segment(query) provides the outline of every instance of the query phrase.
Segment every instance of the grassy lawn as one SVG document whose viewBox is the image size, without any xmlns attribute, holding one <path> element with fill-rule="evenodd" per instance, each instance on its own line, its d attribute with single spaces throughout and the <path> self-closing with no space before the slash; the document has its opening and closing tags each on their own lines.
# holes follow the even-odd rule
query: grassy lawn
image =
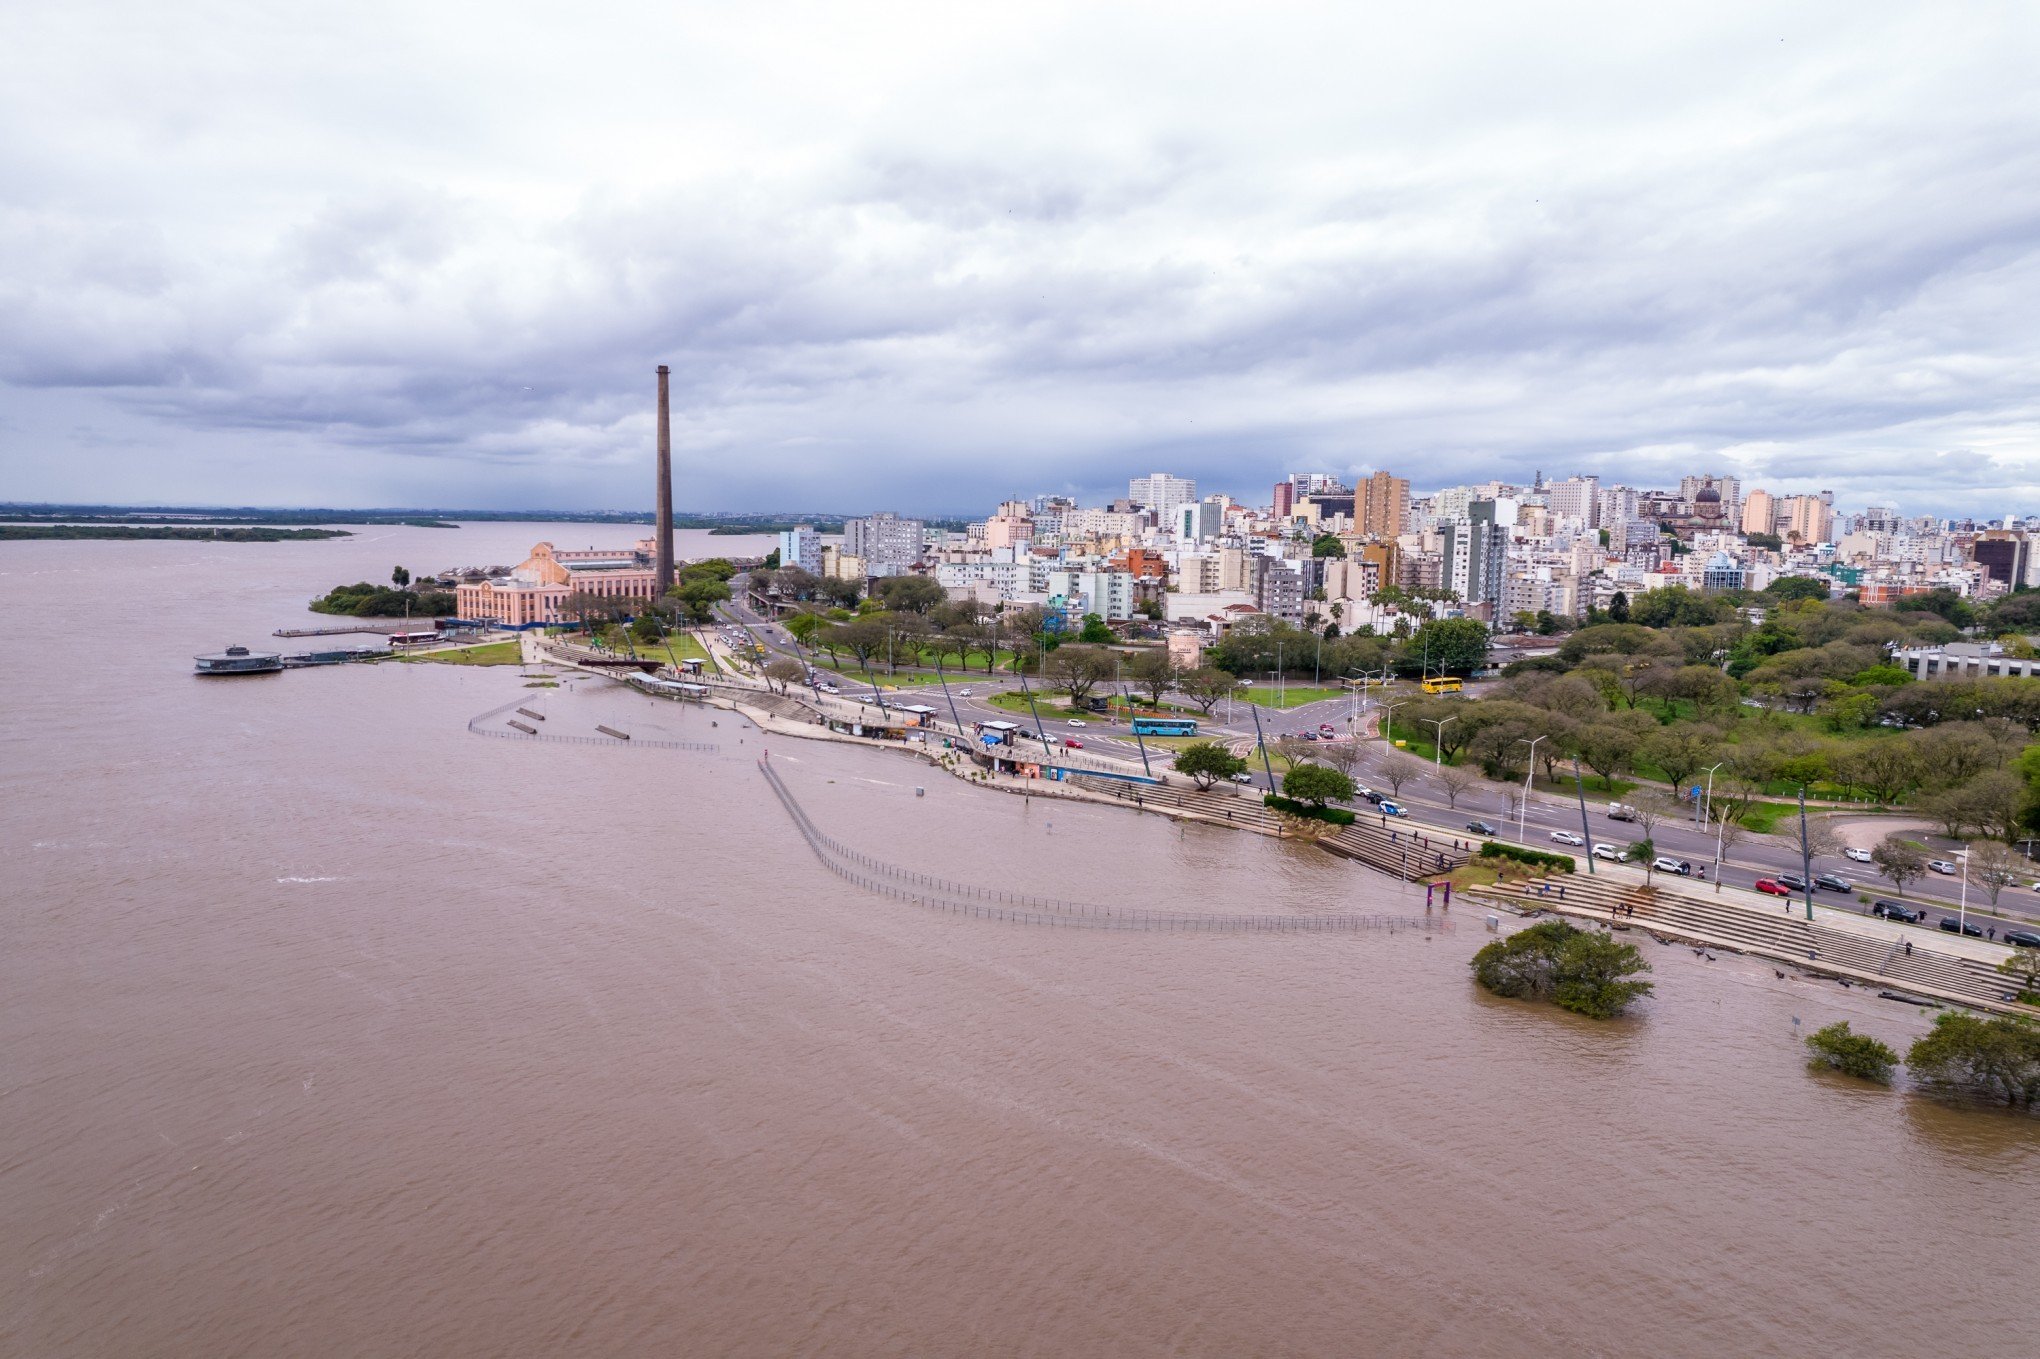
<svg viewBox="0 0 2040 1359">
<path fill-rule="evenodd" d="M 635 644 L 640 655 L 671 663 L 675 660 L 697 660 L 704 663 L 704 670 L 720 671 L 711 653 L 692 635 L 675 633 L 661 641 Z"/>
<path fill-rule="evenodd" d="M 431 653 L 405 656 L 404 661 L 475 666 L 522 665 L 522 644 L 515 639 Z"/>
<path fill-rule="evenodd" d="M 1345 697 L 1348 691 L 1338 688 L 1291 684 L 1284 687 L 1279 696 L 1276 687 L 1258 682 L 1254 685 L 1237 691 L 1234 698 L 1268 708 L 1288 709 L 1323 700 Z"/>
</svg>

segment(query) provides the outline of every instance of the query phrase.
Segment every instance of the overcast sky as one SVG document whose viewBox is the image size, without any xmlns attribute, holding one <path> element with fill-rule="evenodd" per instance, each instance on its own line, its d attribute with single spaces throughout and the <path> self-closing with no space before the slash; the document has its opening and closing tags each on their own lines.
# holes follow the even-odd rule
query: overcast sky
<svg viewBox="0 0 2040 1359">
<path fill-rule="evenodd" d="M 1839 503 L 1986 516 L 2040 506 L 2040 4 L 1788 4 L 999 5 L 257 4 L 16 0 L 0 8 L 0 499 L 256 504 L 649 507 L 655 365 L 673 365 L 680 506 L 979 512 L 1008 494 L 1122 495 L 1127 476 L 1168 470 L 1258 503 L 1284 472 L 1395 470 L 1423 487 L 1579 471 L 1644 485 L 1714 470 L 1779 490 L 1835 489 Z"/>
</svg>

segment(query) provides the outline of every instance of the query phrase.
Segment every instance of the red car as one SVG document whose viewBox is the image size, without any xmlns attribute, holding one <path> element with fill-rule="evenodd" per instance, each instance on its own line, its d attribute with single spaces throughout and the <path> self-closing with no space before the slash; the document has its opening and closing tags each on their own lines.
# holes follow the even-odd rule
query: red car
<svg viewBox="0 0 2040 1359">
<path fill-rule="evenodd" d="M 1066 738 L 1064 742 L 1064 746 L 1069 749 L 1082 749 L 1083 745 L 1082 741 L 1074 738 Z"/>
<path fill-rule="evenodd" d="M 1768 878 L 1761 878 L 1756 881 L 1755 888 L 1760 893 L 1783 897 L 1789 897 L 1793 895 L 1793 891 L 1774 879 Z"/>
</svg>

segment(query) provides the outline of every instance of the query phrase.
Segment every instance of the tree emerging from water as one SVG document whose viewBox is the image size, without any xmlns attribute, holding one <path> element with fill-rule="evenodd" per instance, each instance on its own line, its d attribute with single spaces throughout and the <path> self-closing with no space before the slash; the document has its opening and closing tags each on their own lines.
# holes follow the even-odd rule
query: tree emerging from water
<svg viewBox="0 0 2040 1359">
<path fill-rule="evenodd" d="M 1564 1009 L 1595 1018 L 1610 1018 L 1621 1014 L 1631 1002 L 1653 992 L 1653 983 L 1630 978 L 1652 969 L 1636 948 L 1595 931 L 1586 931 L 1556 920 L 1542 922 L 1484 946 L 1471 961 L 1476 981 L 1487 990 L 1509 998 L 1548 999 Z"/>
</svg>

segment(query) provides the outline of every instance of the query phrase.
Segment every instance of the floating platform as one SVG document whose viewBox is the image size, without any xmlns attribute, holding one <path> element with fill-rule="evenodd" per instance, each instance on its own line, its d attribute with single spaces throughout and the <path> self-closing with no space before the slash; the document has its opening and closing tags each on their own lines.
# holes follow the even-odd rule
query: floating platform
<svg viewBox="0 0 2040 1359">
<path fill-rule="evenodd" d="M 194 674 L 210 676 L 239 675 L 279 672 L 284 668 L 281 653 L 252 651 L 244 646 L 231 646 L 218 653 L 201 654 L 194 657 Z"/>
</svg>

